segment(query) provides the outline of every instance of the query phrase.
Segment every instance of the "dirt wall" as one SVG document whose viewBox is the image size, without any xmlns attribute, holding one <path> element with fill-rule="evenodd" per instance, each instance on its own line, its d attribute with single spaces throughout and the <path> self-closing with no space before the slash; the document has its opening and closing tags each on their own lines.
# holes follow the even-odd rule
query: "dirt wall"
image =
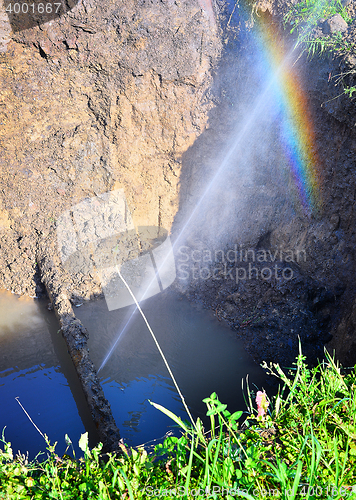
<svg viewBox="0 0 356 500">
<path fill-rule="evenodd" d="M 10 35 L 2 25 L 0 63 L 1 80 L 0 125 L 0 229 L 1 235 L 0 286 L 21 294 L 35 295 L 44 291 L 37 260 L 44 251 L 53 262 L 57 262 L 56 221 L 64 211 L 83 200 L 114 189 L 123 188 L 135 224 L 156 226 L 179 231 L 204 187 L 204 183 L 215 171 L 224 140 L 248 108 L 256 83 L 247 71 L 255 62 L 252 51 L 240 57 L 243 41 L 237 29 L 233 42 L 219 27 L 218 18 L 226 23 L 229 15 L 225 2 L 119 1 L 113 3 L 82 0 L 71 12 L 44 25 Z M 317 213 L 307 216 L 297 208 L 290 194 L 291 179 L 284 180 L 282 166 L 275 176 L 274 164 L 281 155 L 277 145 L 277 131 L 267 123 L 261 123 L 261 144 L 273 145 L 245 158 L 246 164 L 256 164 L 254 183 L 236 173 L 225 178 L 217 191 L 216 204 L 210 203 L 204 213 L 208 230 L 194 231 L 187 243 L 191 249 L 214 248 L 211 231 L 227 249 L 242 242 L 246 248 L 274 252 L 282 247 L 306 252 L 306 258 L 293 263 L 294 282 L 222 283 L 207 280 L 178 286 L 191 298 L 214 310 L 219 319 L 225 319 L 246 341 L 246 346 L 256 359 L 292 361 L 301 338 L 309 357 L 322 356 L 323 346 L 333 338 L 329 344 L 347 364 L 356 361 L 353 351 L 354 341 L 355 205 L 355 118 L 353 102 L 346 97 L 336 79 L 337 73 L 354 70 L 353 59 L 334 56 L 309 61 L 303 54 L 297 62 L 313 117 L 318 153 L 322 167 L 322 205 Z M 60 267 L 58 278 L 74 304 L 101 292 L 100 282 L 95 274 L 70 276 Z M 277 22 L 287 2 L 262 3 L 259 8 Z M 352 37 L 356 26 L 352 25 L 347 36 Z M 220 60 L 224 41 L 225 56 Z M 243 231 L 237 222 L 243 218 Z M 228 185 L 231 197 L 225 197 Z"/>
<path fill-rule="evenodd" d="M 290 367 L 298 353 L 299 338 L 309 361 L 314 363 L 323 357 L 324 346 L 335 352 L 341 362 L 348 366 L 356 363 L 354 303 L 355 293 L 355 151 L 356 145 L 354 101 L 344 94 L 344 85 L 352 83 L 352 79 L 345 82 L 337 78 L 343 72 L 352 70 L 352 55 L 329 54 L 311 59 L 299 49 L 294 52 L 293 66 L 299 93 L 291 95 L 299 105 L 302 98 L 307 114 L 300 117 L 309 134 L 314 151 L 314 168 L 319 173 L 315 189 L 319 197 L 319 206 L 311 210 L 302 206 L 296 186 L 302 178 L 291 175 L 291 165 L 281 144 L 280 123 L 283 115 L 274 115 L 263 98 L 265 90 L 251 68 L 260 64 L 255 51 L 245 46 L 246 38 L 253 47 L 256 38 L 244 34 L 245 20 L 236 26 L 237 37 L 230 39 L 219 65 L 213 88 L 216 106 L 210 113 L 209 127 L 183 156 L 182 183 L 187 187 L 180 192 L 180 208 L 175 221 L 177 228 L 183 227 L 198 202 L 202 205 L 195 215 L 194 229 L 184 241 L 178 259 L 178 288 L 194 302 L 212 309 L 221 321 L 227 321 L 257 361 L 278 361 Z M 291 50 L 296 40 L 281 28 L 281 15 L 287 2 L 261 3 L 259 14 L 275 34 L 282 33 L 282 42 Z M 202 202 L 202 179 L 212 179 L 210 194 Z M 234 134 L 237 138 L 244 128 L 250 128 L 234 148 L 227 138 Z M 354 22 L 344 36 L 354 37 Z M 225 157 L 229 157 L 229 165 L 224 167 Z M 256 21 L 254 29 L 258 32 L 260 23 Z M 255 112 L 257 118 L 249 122 Z M 214 175 L 219 168 L 221 175 Z"/>
<path fill-rule="evenodd" d="M 43 25 L 12 34 L 11 40 L 5 39 L 0 56 L 0 169 L 0 222 L 1 242 L 0 265 L 0 287 L 35 296 L 41 289 L 36 256 L 41 247 L 56 254 L 56 221 L 62 212 L 83 199 L 118 188 L 123 188 L 136 225 L 157 225 L 169 230 L 178 207 L 178 199 L 181 156 L 207 126 L 208 112 L 213 105 L 208 96 L 211 79 L 211 70 L 221 50 L 221 42 L 210 12 L 204 11 L 197 1 L 179 2 L 163 1 L 143 2 L 137 1 L 97 2 L 83 0 L 70 12 Z M 98 289 L 94 275 L 75 284 L 85 296 Z"/>
</svg>

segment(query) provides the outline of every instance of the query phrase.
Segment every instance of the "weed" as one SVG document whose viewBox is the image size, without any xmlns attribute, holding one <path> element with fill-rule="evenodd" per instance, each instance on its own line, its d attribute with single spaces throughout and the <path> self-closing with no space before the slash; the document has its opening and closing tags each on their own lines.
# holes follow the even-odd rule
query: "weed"
<svg viewBox="0 0 356 500">
<path fill-rule="evenodd" d="M 344 90 L 345 94 L 349 96 L 351 98 L 352 98 L 354 93 L 356 93 L 356 87 L 352 86 L 354 87 L 345 87 Z"/>
<path fill-rule="evenodd" d="M 296 46 L 302 47 L 302 51 L 306 51 L 308 58 L 312 58 L 316 56 L 321 57 L 327 54 L 336 53 L 341 56 L 345 56 L 351 53 L 355 53 L 356 44 L 352 41 L 348 40 L 340 31 L 327 35 L 320 35 L 320 30 L 316 30 L 317 25 L 321 20 L 329 18 L 338 13 L 344 19 L 346 23 L 350 24 L 353 20 L 340 0 L 302 0 L 293 5 L 284 16 L 284 22 L 285 28 L 289 28 L 291 33 L 297 33 L 297 37 Z M 354 87 L 350 87 L 344 86 L 343 92 L 339 95 L 345 94 L 351 98 L 354 92 Z M 340 76 L 347 76 L 345 74 Z"/>
<path fill-rule="evenodd" d="M 300 0 L 300 1 L 292 5 L 290 9 L 284 16 L 284 21 L 286 25 L 290 26 L 290 32 L 293 33 L 296 29 L 301 41 L 305 37 L 310 35 L 311 31 L 317 24 L 320 19 L 326 19 L 338 13 L 340 14 L 347 23 L 351 23 L 352 19 L 340 0 Z"/>
<path fill-rule="evenodd" d="M 30 462 L 21 455 L 13 457 L 11 446 L 2 434 L 3 449 L 0 453 L 0 499 L 14 500 L 71 499 L 87 499 L 112 500 L 117 498 L 136 499 L 158 498 L 207 499 L 271 499 L 277 497 L 283 500 L 308 499 L 356 499 L 356 368 L 343 370 L 326 351 L 326 361 L 313 368 L 308 368 L 301 351 L 292 369 L 284 370 L 277 364 L 263 366 L 281 382 L 278 393 L 271 402 L 265 392 L 257 393 L 256 403 L 247 389 L 247 410 L 231 413 L 214 392 L 205 401 L 210 428 L 206 431 L 199 417 L 195 422 L 184 422 L 170 411 L 155 403 L 154 407 L 169 416 L 181 430 L 181 436 L 169 436 L 149 454 L 144 447 L 130 449 L 122 445 L 123 455 L 101 454 L 102 444 L 89 450 L 87 433 L 81 437 L 79 445 L 84 454 L 83 458 L 70 457 L 67 452 L 72 445 L 70 438 L 66 435 L 67 448 L 65 456 L 59 457 L 55 451 L 55 445 L 47 445 L 47 458 L 43 463 L 36 460 Z"/>
</svg>

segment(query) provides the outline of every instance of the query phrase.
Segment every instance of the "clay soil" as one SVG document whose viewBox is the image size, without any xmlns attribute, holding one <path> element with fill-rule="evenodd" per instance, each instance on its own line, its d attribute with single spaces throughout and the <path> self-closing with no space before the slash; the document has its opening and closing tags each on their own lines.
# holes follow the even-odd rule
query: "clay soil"
<svg viewBox="0 0 356 500">
<path fill-rule="evenodd" d="M 194 203 L 195 187 L 207 177 L 213 165 L 206 161 L 221 149 L 230 127 L 243 111 L 241 106 L 234 110 L 232 104 L 249 95 L 245 86 L 251 54 L 243 48 L 238 27 L 232 36 L 218 25 L 228 19 L 225 2 L 214 2 L 218 23 L 193 0 L 182 2 L 94 1 L 82 0 L 70 13 L 45 25 L 13 34 L 0 56 L 1 89 L 0 94 L 0 235 L 0 286 L 16 293 L 37 296 L 44 293 L 42 264 L 48 275 L 50 261 L 60 294 L 66 292 L 74 305 L 102 293 L 96 273 L 69 275 L 61 265 L 57 249 L 56 221 L 63 212 L 82 200 L 118 188 L 123 188 L 135 224 L 177 229 Z M 304 351 L 312 361 L 321 356 L 326 343 L 345 364 L 355 363 L 355 217 L 355 151 L 356 143 L 354 102 L 342 93 L 342 83 L 335 83 L 340 71 L 350 71 L 348 85 L 353 83 L 354 57 L 340 54 L 310 61 L 303 54 L 297 61 L 314 122 L 318 153 L 322 167 L 322 204 L 317 213 L 310 215 L 303 214 L 275 179 L 261 177 L 249 192 L 254 207 L 244 213 L 246 232 L 244 243 L 247 248 L 275 251 L 281 247 L 307 250 L 307 260 L 292 263 L 294 280 L 268 281 L 199 280 L 176 285 L 196 303 L 214 310 L 218 318 L 229 323 L 257 361 L 280 361 L 289 365 L 298 351 L 298 337 L 302 342 Z M 208 234 L 197 234 L 189 241 L 190 248 L 215 248 Z M 232 248 L 236 241 L 233 222 L 228 232 L 220 237 L 225 249 Z M 265 9 L 278 17 L 278 6 L 268 4 Z M 262 218 L 260 208 L 266 203 L 273 208 Z M 355 24 L 345 36 L 354 37 Z M 235 273 L 233 264 L 224 272 Z"/>
</svg>

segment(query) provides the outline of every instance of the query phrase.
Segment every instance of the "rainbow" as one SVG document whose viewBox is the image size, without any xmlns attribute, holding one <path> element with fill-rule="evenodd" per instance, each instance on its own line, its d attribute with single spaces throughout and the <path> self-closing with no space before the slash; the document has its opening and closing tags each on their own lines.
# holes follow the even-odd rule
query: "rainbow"
<svg viewBox="0 0 356 500">
<path fill-rule="evenodd" d="M 307 214 L 311 214 L 319 209 L 322 203 L 321 192 L 321 173 L 320 164 L 317 153 L 313 122 L 309 104 L 300 78 L 291 60 L 291 49 L 286 50 L 282 35 L 278 28 L 272 21 L 269 15 L 261 14 L 257 19 L 256 25 L 257 34 L 256 38 L 258 49 L 262 58 L 262 64 L 267 70 L 269 81 L 273 82 L 273 90 L 280 109 L 283 147 L 299 194 L 299 199 Z M 214 14 L 211 0 L 198 0 L 199 5 L 211 19 Z M 230 19 L 234 13 L 236 7 L 240 7 L 236 1 Z M 239 16 L 243 13 L 239 11 Z"/>
<path fill-rule="evenodd" d="M 258 19 L 258 31 L 260 42 L 260 49 L 271 77 L 277 102 L 280 109 L 283 148 L 291 170 L 299 195 L 301 203 L 307 213 L 311 214 L 319 209 L 322 203 L 321 194 L 321 178 L 320 163 L 318 157 L 312 116 L 308 100 L 299 75 L 293 64 L 292 55 L 296 59 L 295 53 L 285 47 L 281 33 L 268 16 L 262 15 Z"/>
</svg>

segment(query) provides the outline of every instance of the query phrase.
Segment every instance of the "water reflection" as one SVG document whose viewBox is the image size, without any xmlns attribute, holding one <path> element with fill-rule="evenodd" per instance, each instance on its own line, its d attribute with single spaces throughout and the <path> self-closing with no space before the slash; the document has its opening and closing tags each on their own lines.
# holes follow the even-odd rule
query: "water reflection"
<svg viewBox="0 0 356 500">
<path fill-rule="evenodd" d="M 108 362 L 100 372 L 101 380 L 105 394 L 111 405 L 114 416 L 124 438 L 131 445 L 140 444 L 163 435 L 173 424 L 168 418 L 150 405 L 148 399 L 161 404 L 186 420 L 187 416 L 156 347 L 140 315 L 136 312 L 126 329 L 125 326 L 133 311 L 131 307 L 109 312 L 104 300 L 97 300 L 83 305 L 75 312 L 89 330 L 89 349 L 94 363 L 98 368 L 120 334 L 125 329 Z M 194 416 L 204 418 L 207 409 L 201 400 L 216 390 L 222 402 L 227 403 L 231 412 L 245 407 L 241 387 L 241 380 L 248 374 L 251 381 L 259 387 L 266 386 L 266 376 L 260 367 L 256 365 L 232 332 L 207 311 L 198 311 L 185 299 L 169 291 L 142 302 L 142 307 L 168 361 L 187 402 Z"/>
<path fill-rule="evenodd" d="M 75 377 L 74 369 L 69 360 L 63 340 L 57 332 L 59 327 L 53 312 L 49 312 L 46 307 L 49 300 L 41 301 L 22 297 L 20 298 L 8 292 L 0 292 L 0 433 L 6 425 L 5 436 L 6 440 L 11 442 L 14 451 L 29 452 L 32 458 L 41 451 L 45 450 L 46 445 L 43 439 L 31 423 L 15 399 L 17 396 L 41 431 L 47 434 L 52 444 L 58 440 L 57 453 L 63 453 L 66 448 L 64 438 L 66 432 L 76 444 L 80 436 L 85 430 L 78 412 L 78 406 L 82 417 L 87 411 Z M 85 416 L 83 420 L 87 423 L 89 417 Z M 74 391 L 75 401 L 72 394 Z"/>
<path fill-rule="evenodd" d="M 45 443 L 14 399 L 18 397 L 41 431 L 49 436 L 52 443 L 58 441 L 57 451 L 62 454 L 65 449 L 64 434 L 68 433 L 74 443 L 78 442 L 81 433 L 88 429 L 94 445 L 96 435 L 84 397 L 61 335 L 57 333 L 59 327 L 53 312 L 47 310 L 47 301 L 19 298 L 5 292 L 0 294 L 0 431 L 6 426 L 5 436 L 12 444 L 14 450 L 29 451 L 31 457 L 45 448 Z M 142 306 L 164 352 L 194 417 L 204 417 L 206 409 L 201 400 L 215 390 L 232 412 L 245 407 L 241 390 L 241 380 L 248 373 L 251 379 L 259 388 L 266 384 L 264 372 L 255 364 L 231 331 L 220 323 L 206 311 L 198 311 L 186 300 L 171 292 L 167 291 L 145 301 Z M 135 314 L 114 350 L 110 360 L 100 373 L 105 394 L 109 401 L 122 436 L 128 444 L 136 445 L 160 438 L 172 428 L 172 421 L 149 404 L 149 400 L 160 404 L 186 419 L 183 407 L 154 343 L 141 317 Z M 89 346 L 92 359 L 99 366 L 132 314 L 131 307 L 108 312 L 104 299 L 86 303 L 75 311 L 90 332 Z"/>
</svg>

